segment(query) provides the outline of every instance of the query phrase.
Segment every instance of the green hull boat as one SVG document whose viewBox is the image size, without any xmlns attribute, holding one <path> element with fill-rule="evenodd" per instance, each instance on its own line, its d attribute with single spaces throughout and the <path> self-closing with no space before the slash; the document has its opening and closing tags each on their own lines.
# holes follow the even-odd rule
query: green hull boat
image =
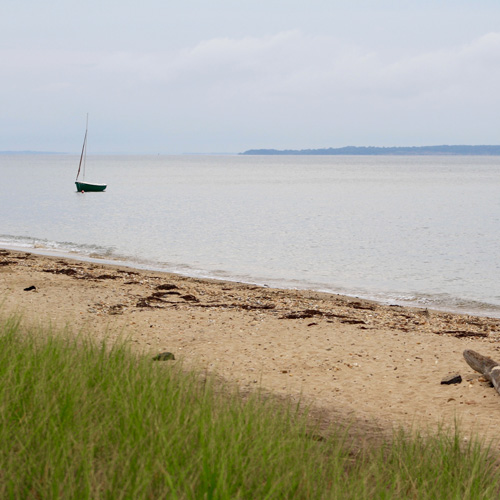
<svg viewBox="0 0 500 500">
<path fill-rule="evenodd" d="M 103 184 L 95 184 L 83 182 L 80 182 L 76 181 L 75 183 L 78 192 L 96 192 L 103 191 L 106 189 L 107 185 Z"/>
<path fill-rule="evenodd" d="M 88 113 L 87 116 L 87 121 L 86 128 L 80 160 L 77 174 L 75 183 L 76 185 L 77 191 L 82 193 L 87 192 L 101 192 L 105 190 L 107 186 L 106 184 L 98 184 L 85 182 L 85 176 L 86 156 L 87 146 L 88 124 Z M 82 172 L 82 181 L 77 180 L 79 179 L 80 172 Z"/>
</svg>

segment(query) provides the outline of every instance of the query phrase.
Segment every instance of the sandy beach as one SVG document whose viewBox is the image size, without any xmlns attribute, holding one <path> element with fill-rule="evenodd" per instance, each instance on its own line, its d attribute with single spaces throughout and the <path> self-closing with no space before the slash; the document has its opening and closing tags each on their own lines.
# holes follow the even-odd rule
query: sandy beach
<svg viewBox="0 0 500 500">
<path fill-rule="evenodd" d="M 307 291 L 275 289 L 231 282 L 195 279 L 176 275 L 8 250 L 0 250 L 0 296 L 3 317 L 20 312 L 26 322 L 68 329 L 72 332 L 89 331 L 98 339 L 125 336 L 136 350 L 152 356 L 163 351 L 171 351 L 184 366 L 216 374 L 246 390 L 258 388 L 306 402 L 319 412 L 326 423 L 345 418 L 382 430 L 401 425 L 434 428 L 441 424 L 453 426 L 458 419 L 463 430 L 476 432 L 482 437 L 495 440 L 499 437 L 497 418 L 500 407 L 500 395 L 465 363 L 463 349 L 472 349 L 500 361 L 500 320 L 397 306 L 387 306 L 355 298 Z M 460 373 L 463 380 L 461 384 L 443 385 L 440 380 L 452 373 Z"/>
</svg>

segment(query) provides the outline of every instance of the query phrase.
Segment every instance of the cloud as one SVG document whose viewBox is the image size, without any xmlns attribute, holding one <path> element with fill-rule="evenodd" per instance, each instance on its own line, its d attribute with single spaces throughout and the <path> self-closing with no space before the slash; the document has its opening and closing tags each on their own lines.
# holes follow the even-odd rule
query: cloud
<svg viewBox="0 0 500 500">
<path fill-rule="evenodd" d="M 242 135 L 269 128 L 273 130 L 271 139 L 280 133 L 298 136 L 301 127 L 311 129 L 300 136 L 307 140 L 316 137 L 326 145 L 327 134 L 350 134 L 360 141 L 372 131 L 372 137 L 378 138 L 381 116 L 388 136 L 396 138 L 406 126 L 411 134 L 426 127 L 430 134 L 457 129 L 457 119 L 485 120 L 478 131 L 485 131 L 489 125 L 485 117 L 500 101 L 500 33 L 489 33 L 466 44 L 414 54 L 380 52 L 365 45 L 354 45 L 332 36 L 316 36 L 294 30 L 261 37 L 215 38 L 175 51 L 121 51 L 19 50 L 1 51 L 0 88 L 6 100 L 4 112 L 13 116 L 23 110 L 28 114 L 30 105 L 41 100 L 55 112 L 63 113 L 87 102 L 109 114 L 123 117 L 126 109 L 139 122 L 147 120 L 150 127 L 175 127 L 179 130 L 213 130 L 215 134 L 234 137 L 234 130 L 240 129 Z"/>
<path fill-rule="evenodd" d="M 486 89 L 492 90 L 500 84 L 500 33 L 490 33 L 468 44 L 444 50 L 440 49 L 416 55 L 393 57 L 387 54 L 375 52 L 368 47 L 347 45 L 332 37 L 305 35 L 297 30 L 259 38 L 247 37 L 239 39 L 219 38 L 203 41 L 193 47 L 184 49 L 176 53 L 150 53 L 138 54 L 126 53 L 96 54 L 96 69 L 104 75 L 121 75 L 142 85 L 160 86 L 174 90 L 199 90 L 202 95 L 221 92 L 225 97 L 246 95 L 250 92 L 258 99 L 298 99 L 306 102 L 318 96 L 327 100 L 328 93 L 339 94 L 349 99 L 381 99 L 389 101 L 414 100 L 432 95 L 446 100 L 449 92 L 465 99 Z"/>
<path fill-rule="evenodd" d="M 483 88 L 487 79 L 490 86 L 500 84 L 500 33 L 490 33 L 463 46 L 393 59 L 386 54 L 373 52 L 369 47 L 347 45 L 332 37 L 305 35 L 297 30 L 259 38 L 248 37 L 237 39 L 219 38 L 203 41 L 196 45 L 176 52 L 128 52 L 10 51 L 2 52 L 2 80 L 24 81 L 27 87 L 35 88 L 47 84 L 49 89 L 60 84 L 61 78 L 68 85 L 78 85 L 78 80 L 89 82 L 95 79 L 103 84 L 122 86 L 162 86 L 168 88 L 198 88 L 208 91 L 222 87 L 231 94 L 250 89 L 273 97 L 291 95 L 307 100 L 312 93 L 330 90 L 353 96 L 378 96 L 385 99 L 413 98 L 430 93 L 445 93 L 452 87 L 463 87 L 468 90 Z"/>
</svg>

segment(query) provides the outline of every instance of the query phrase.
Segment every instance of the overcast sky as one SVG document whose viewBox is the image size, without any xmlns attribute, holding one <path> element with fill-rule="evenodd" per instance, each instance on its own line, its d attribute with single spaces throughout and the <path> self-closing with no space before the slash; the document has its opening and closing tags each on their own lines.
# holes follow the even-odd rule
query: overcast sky
<svg viewBox="0 0 500 500">
<path fill-rule="evenodd" d="M 86 112 L 90 113 L 89 153 L 201 153 L 238 152 L 253 148 L 293 149 L 348 146 L 402 146 L 450 144 L 500 144 L 500 0 L 206 0 L 0 0 L 0 150 L 78 151 L 83 137 Z"/>
</svg>

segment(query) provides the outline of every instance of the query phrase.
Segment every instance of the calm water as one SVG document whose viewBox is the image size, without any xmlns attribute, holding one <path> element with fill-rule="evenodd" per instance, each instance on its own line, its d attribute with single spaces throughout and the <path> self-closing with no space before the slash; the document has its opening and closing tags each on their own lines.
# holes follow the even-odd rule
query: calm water
<svg viewBox="0 0 500 500">
<path fill-rule="evenodd" d="M 405 303 L 500 316 L 500 157 L 280 157 L 206 156 L 97 156 L 87 159 L 87 181 L 109 183 L 106 193 L 75 193 L 74 181 L 79 158 L 69 155 L 0 155 L 0 246 L 44 249 L 58 253 L 75 252 L 81 255 L 126 261 L 136 266 L 278 286 L 318 289 L 372 298 L 391 303 Z"/>
</svg>

